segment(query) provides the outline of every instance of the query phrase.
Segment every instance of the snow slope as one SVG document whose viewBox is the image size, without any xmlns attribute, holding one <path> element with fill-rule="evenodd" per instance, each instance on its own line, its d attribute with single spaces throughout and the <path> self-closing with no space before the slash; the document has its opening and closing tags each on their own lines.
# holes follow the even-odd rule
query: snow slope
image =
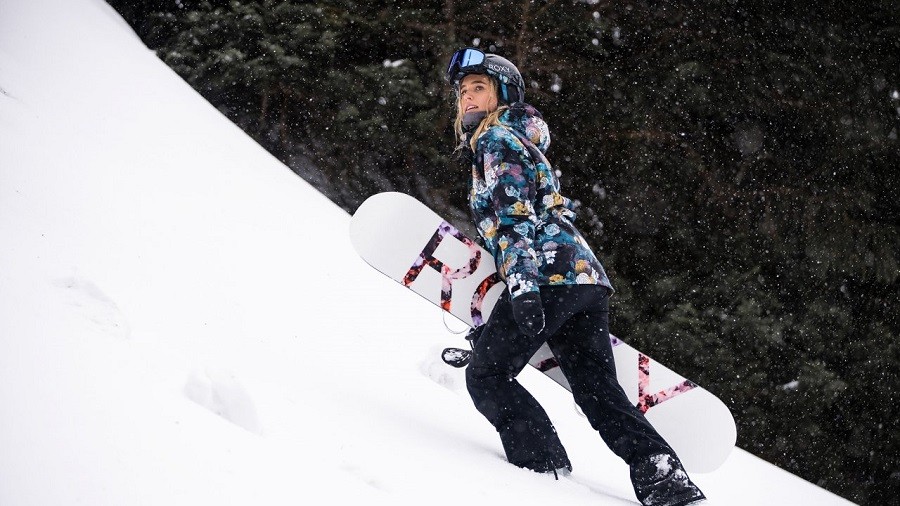
<svg viewBox="0 0 900 506">
<path fill-rule="evenodd" d="M 447 332 L 438 309 L 366 266 L 352 251 L 347 233 L 349 217 L 242 133 L 154 56 L 110 7 L 100 0 L 0 0 L 0 505 L 123 505 L 360 503 L 373 504 L 455 504 L 462 495 L 468 503 L 629 505 L 634 501 L 624 465 L 607 450 L 561 389 L 529 369 L 521 379 L 546 405 L 576 466 L 572 477 L 558 481 L 506 465 L 497 436 L 470 404 L 461 372 L 440 364 L 437 350 L 463 341 Z M 714 473 L 693 476 L 715 505 L 844 504 L 848 502 L 737 449 L 726 464 Z"/>
</svg>

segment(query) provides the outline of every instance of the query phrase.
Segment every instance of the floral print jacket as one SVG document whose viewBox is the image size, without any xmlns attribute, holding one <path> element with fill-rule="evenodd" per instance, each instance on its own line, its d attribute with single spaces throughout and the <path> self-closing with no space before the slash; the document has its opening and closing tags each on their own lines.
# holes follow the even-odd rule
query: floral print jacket
<svg viewBox="0 0 900 506">
<path fill-rule="evenodd" d="M 492 126 L 482 133 L 476 144 L 469 201 L 475 223 L 487 249 L 495 256 L 498 272 L 507 284 L 512 297 L 539 290 L 541 285 L 592 284 L 606 286 L 612 293 L 612 286 L 601 264 L 573 223 L 575 219 L 574 207 L 569 199 L 560 194 L 557 176 L 544 154 L 550 143 L 549 130 L 540 113 L 532 106 L 517 102 L 501 114 L 499 121 L 503 126 Z"/>
</svg>

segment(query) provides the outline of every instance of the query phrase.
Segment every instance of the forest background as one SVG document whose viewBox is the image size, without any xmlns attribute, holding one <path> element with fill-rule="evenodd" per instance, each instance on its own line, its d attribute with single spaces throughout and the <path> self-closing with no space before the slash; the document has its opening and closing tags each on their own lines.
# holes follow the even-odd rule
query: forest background
<svg viewBox="0 0 900 506">
<path fill-rule="evenodd" d="M 413 194 L 472 235 L 466 203 L 467 173 L 453 158 L 453 91 L 441 77 L 451 53 L 459 47 L 476 46 L 512 59 L 525 75 L 527 100 L 541 110 L 554 136 L 548 157 L 561 176 L 564 193 L 577 201 L 580 227 L 601 258 L 617 290 L 611 313 L 613 332 L 721 397 L 736 415 L 739 447 L 859 504 L 890 504 L 900 496 L 900 207 L 900 5 L 890 0 L 857 3 L 832 0 L 755 1 L 459 0 L 365 2 L 330 0 L 311 2 L 272 0 L 109 0 L 150 48 L 216 107 L 303 178 L 351 214 L 368 195 L 391 190 Z"/>
</svg>

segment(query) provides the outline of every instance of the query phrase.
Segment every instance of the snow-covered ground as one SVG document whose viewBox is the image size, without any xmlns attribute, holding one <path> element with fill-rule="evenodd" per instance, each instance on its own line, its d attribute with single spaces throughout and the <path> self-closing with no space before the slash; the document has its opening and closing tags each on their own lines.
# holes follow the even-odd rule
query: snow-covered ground
<svg viewBox="0 0 900 506">
<path fill-rule="evenodd" d="M 572 477 L 558 481 L 507 465 L 494 431 L 474 409 L 464 389 L 463 373 L 440 364 L 438 350 L 464 341 L 446 330 L 439 309 L 368 267 L 352 250 L 348 236 L 349 217 L 242 133 L 154 56 L 110 7 L 100 0 L 0 0 L 0 505 L 393 504 L 631 504 L 634 500 L 625 469 L 576 411 L 568 394 L 534 370 L 521 376 L 552 416 L 576 468 Z M 693 476 L 715 505 L 847 504 L 844 500 L 738 449 L 720 470 Z"/>
</svg>

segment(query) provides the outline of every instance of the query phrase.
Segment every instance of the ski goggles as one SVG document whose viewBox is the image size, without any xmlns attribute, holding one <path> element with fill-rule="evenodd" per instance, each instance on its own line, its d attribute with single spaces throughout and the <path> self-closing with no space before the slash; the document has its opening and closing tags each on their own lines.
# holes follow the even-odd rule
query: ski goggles
<svg viewBox="0 0 900 506">
<path fill-rule="evenodd" d="M 486 57 L 485 53 L 480 50 L 472 48 L 457 50 L 452 56 L 446 72 L 446 79 L 451 82 L 455 82 L 462 74 L 468 71 L 474 71 L 481 70 Z"/>
</svg>

